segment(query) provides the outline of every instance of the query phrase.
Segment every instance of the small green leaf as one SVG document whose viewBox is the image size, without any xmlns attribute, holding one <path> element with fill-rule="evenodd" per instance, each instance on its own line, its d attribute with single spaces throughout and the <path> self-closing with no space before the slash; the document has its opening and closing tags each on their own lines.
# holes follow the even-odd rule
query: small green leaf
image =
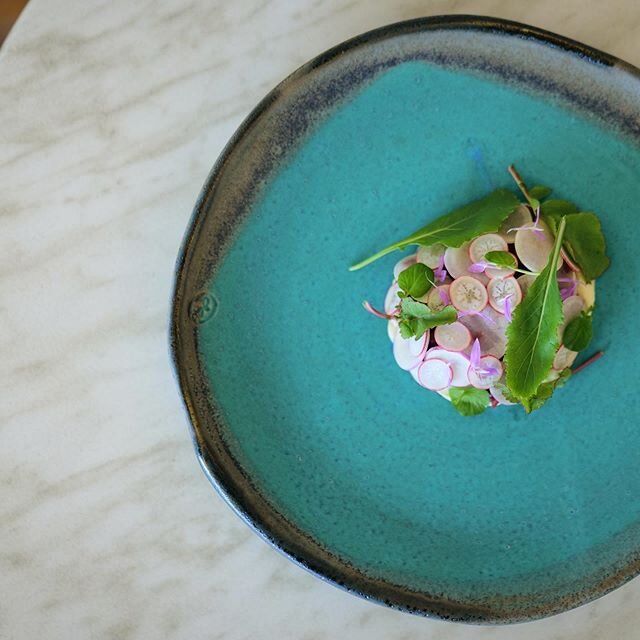
<svg viewBox="0 0 640 640">
<path fill-rule="evenodd" d="M 478 389 L 473 387 L 451 387 L 449 391 L 452 404 L 461 415 L 466 416 L 471 416 L 478 415 L 484 412 L 486 408 L 490 405 L 490 398 L 489 393 L 485 390 Z"/>
<path fill-rule="evenodd" d="M 517 260 L 514 255 L 509 252 L 503 251 L 490 251 L 485 254 L 485 261 L 490 263 L 498 267 L 502 267 L 510 269 L 515 269 L 517 266 Z"/>
<path fill-rule="evenodd" d="M 592 318 L 590 314 L 583 312 L 571 321 L 565 329 L 563 336 L 563 343 L 566 348 L 578 352 L 583 350 L 590 344 L 592 337 Z"/>
<path fill-rule="evenodd" d="M 522 403 L 527 413 L 529 413 L 542 407 L 545 403 L 553 394 L 556 389 L 564 386 L 571 375 L 571 368 L 566 368 L 560 373 L 558 378 L 554 381 L 542 383 L 533 397 L 527 399 Z"/>
<path fill-rule="evenodd" d="M 426 294 L 433 285 L 434 277 L 433 271 L 427 266 L 421 263 L 416 263 L 401 272 L 398 278 L 398 284 L 400 288 L 406 295 L 418 298 Z"/>
<path fill-rule="evenodd" d="M 523 300 L 515 309 L 512 322 L 507 326 L 507 346 L 504 360 L 506 367 L 506 382 L 512 394 L 524 403 L 536 394 L 538 388 L 551 369 L 558 345 L 557 331 L 562 319 L 562 304 L 556 274 L 556 267 L 565 227 L 564 217 L 560 222 L 557 236 L 547 266 L 533 282 Z"/>
<path fill-rule="evenodd" d="M 399 330 L 401 335 L 404 339 L 408 339 L 414 336 L 414 328 L 409 320 L 399 320 Z"/>
<path fill-rule="evenodd" d="M 506 385 L 498 381 L 494 386 L 500 391 L 507 401 L 515 403 L 519 403 L 519 399 L 514 396 Z"/>
<path fill-rule="evenodd" d="M 399 320 L 401 335 L 406 339 L 413 336 L 417 338 L 421 337 L 426 331 L 440 325 L 449 324 L 457 320 L 457 313 L 454 307 L 450 306 L 445 307 L 439 311 L 433 311 L 424 303 L 417 301 L 410 297 L 406 297 L 401 302 L 401 309 Z"/>
<path fill-rule="evenodd" d="M 554 236 L 556 235 L 558 226 L 561 218 L 569 214 L 577 212 L 577 208 L 575 204 L 569 201 L 558 199 L 554 199 L 542 203 L 540 209 L 543 220 L 546 222 Z"/>
<path fill-rule="evenodd" d="M 352 266 L 350 270 L 355 271 L 398 249 L 403 249 L 410 245 L 418 245 L 429 246 L 436 243 L 440 243 L 448 247 L 459 247 L 465 242 L 483 234 L 497 231 L 502 223 L 515 209 L 520 203 L 515 194 L 508 189 L 500 188 L 486 196 L 440 217 L 403 239 L 385 248 L 368 258 Z"/>
<path fill-rule="evenodd" d="M 566 216 L 566 230 L 564 244 L 570 258 L 575 262 L 582 272 L 588 283 L 602 275 L 609 265 L 609 259 L 606 255 L 606 245 L 598 217 L 592 213 L 574 213 Z"/>
<path fill-rule="evenodd" d="M 538 201 L 542 200 L 547 197 L 552 193 L 552 190 L 548 187 L 540 185 L 537 185 L 528 190 L 531 197 L 537 199 Z"/>
</svg>

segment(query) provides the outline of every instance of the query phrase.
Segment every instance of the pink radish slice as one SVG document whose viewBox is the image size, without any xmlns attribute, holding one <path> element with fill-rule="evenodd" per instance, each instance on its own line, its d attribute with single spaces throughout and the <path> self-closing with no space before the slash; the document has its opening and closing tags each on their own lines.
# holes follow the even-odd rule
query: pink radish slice
<svg viewBox="0 0 640 640">
<path fill-rule="evenodd" d="M 572 262 L 568 255 L 563 248 L 561 248 L 560 253 L 561 256 L 567 266 L 571 271 L 575 273 L 580 272 L 580 271 L 579 267 Z"/>
<path fill-rule="evenodd" d="M 520 205 L 502 224 L 499 231 L 500 235 L 509 243 L 514 243 L 517 232 L 516 229 L 532 223 L 532 218 L 530 210 L 526 205 Z"/>
<path fill-rule="evenodd" d="M 453 279 L 465 276 L 471 276 L 478 280 L 484 284 L 488 281 L 488 277 L 483 273 L 472 274 L 468 270 L 472 263 L 469 256 L 469 244 L 465 243 L 460 248 L 447 248 L 444 255 L 444 266 Z"/>
<path fill-rule="evenodd" d="M 515 271 L 514 269 L 498 267 L 487 267 L 485 270 L 485 274 L 490 278 L 498 278 L 500 277 L 505 278 L 514 275 Z"/>
<path fill-rule="evenodd" d="M 578 354 L 577 352 L 569 350 L 563 345 L 561 345 L 557 352 L 553 362 L 553 368 L 559 371 L 571 366 L 575 360 Z"/>
<path fill-rule="evenodd" d="M 449 285 L 447 284 L 432 288 L 426 295 L 426 300 L 424 300 L 432 311 L 440 311 L 446 306 L 446 302 L 450 301 L 449 294 Z"/>
<path fill-rule="evenodd" d="M 440 264 L 440 260 L 445 251 L 444 245 L 438 243 L 428 246 L 419 246 L 417 250 L 416 257 L 417 261 L 424 264 L 432 269 L 438 268 Z"/>
<path fill-rule="evenodd" d="M 449 387 L 453 378 L 453 369 L 450 363 L 438 358 L 431 358 L 419 366 L 417 375 L 419 383 L 426 388 L 435 391 L 440 391 Z"/>
<path fill-rule="evenodd" d="M 563 301 L 563 321 L 559 327 L 558 332 L 559 337 L 561 340 L 566 327 L 572 320 L 579 316 L 584 309 L 584 303 L 582 298 L 577 295 L 569 297 Z"/>
<path fill-rule="evenodd" d="M 452 282 L 449 289 L 449 296 L 454 307 L 460 311 L 481 311 L 486 307 L 488 300 L 488 294 L 484 285 L 475 278 L 468 276 L 461 276 Z"/>
<path fill-rule="evenodd" d="M 518 258 L 530 271 L 539 272 L 543 270 L 547 263 L 553 247 L 553 237 L 549 230 L 541 220 L 538 224 L 543 231 L 542 235 L 539 235 L 532 230 L 533 223 L 525 226 L 517 231 L 515 239 L 515 248 Z M 557 270 L 562 266 L 562 260 L 559 256 Z"/>
<path fill-rule="evenodd" d="M 387 323 L 387 330 L 389 339 L 393 344 L 399 332 L 399 329 L 397 320 L 389 320 Z"/>
<path fill-rule="evenodd" d="M 393 344 L 393 352 L 395 360 L 399 367 L 405 370 L 410 370 L 416 367 L 422 362 L 424 355 L 424 350 L 425 344 L 428 344 L 429 336 L 429 331 L 423 338 L 416 340 L 412 337 L 408 339 L 403 338 L 398 332 Z"/>
<path fill-rule="evenodd" d="M 479 363 L 479 367 L 475 368 L 471 365 L 469 366 L 468 375 L 469 380 L 474 387 L 481 389 L 488 389 L 502 378 L 503 370 L 501 361 L 490 355 L 480 357 Z M 495 373 L 485 371 L 485 369 L 492 369 L 496 369 Z"/>
<path fill-rule="evenodd" d="M 469 359 L 461 353 L 450 351 L 437 347 L 428 350 L 426 355 L 425 362 L 432 359 L 439 359 L 451 365 L 453 376 L 449 386 L 463 387 L 470 385 L 467 373 L 470 363 Z"/>
<path fill-rule="evenodd" d="M 384 303 L 384 309 L 387 314 L 392 314 L 397 306 L 400 302 L 400 298 L 398 297 L 399 287 L 395 281 L 390 287 L 386 295 Z"/>
<path fill-rule="evenodd" d="M 468 328 L 472 336 L 472 340 L 478 339 L 481 347 L 481 353 L 489 354 L 501 359 L 504 355 L 506 347 L 506 327 L 508 323 L 504 315 L 495 311 L 492 307 L 488 307 L 482 312 L 485 317 L 477 315 L 472 315 L 464 317 L 458 320 Z"/>
<path fill-rule="evenodd" d="M 416 263 L 416 254 L 412 254 L 402 259 L 394 265 L 393 273 L 394 281 L 398 279 L 400 273 L 412 265 Z"/>
<path fill-rule="evenodd" d="M 469 245 L 469 254 L 471 262 L 474 263 L 484 261 L 486 253 L 493 251 L 507 251 L 508 247 L 507 243 L 499 234 L 485 234 L 475 238 Z"/>
<path fill-rule="evenodd" d="M 504 395 L 500 389 L 492 385 L 489 389 L 491 395 L 497 400 L 500 405 L 506 405 L 510 406 L 516 404 L 506 399 Z"/>
<path fill-rule="evenodd" d="M 441 347 L 450 351 L 462 351 L 466 349 L 471 342 L 471 335 L 467 327 L 460 322 L 454 322 L 447 325 L 441 325 L 436 327 L 434 333 L 434 337 L 437 344 Z"/>
<path fill-rule="evenodd" d="M 504 313 L 506 297 L 510 297 L 511 309 L 515 308 L 522 300 L 522 293 L 518 282 L 513 276 L 503 278 L 495 278 L 490 281 L 487 287 L 489 302 L 492 308 L 501 313 Z"/>
<path fill-rule="evenodd" d="M 522 293 L 522 297 L 525 297 L 529 288 L 534 281 L 535 280 L 535 276 L 525 274 L 518 277 L 517 281 Z"/>
</svg>

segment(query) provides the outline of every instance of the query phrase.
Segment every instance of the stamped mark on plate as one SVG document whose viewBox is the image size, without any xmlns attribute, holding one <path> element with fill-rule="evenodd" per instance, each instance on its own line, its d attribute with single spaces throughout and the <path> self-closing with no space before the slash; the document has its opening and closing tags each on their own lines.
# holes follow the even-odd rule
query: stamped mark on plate
<svg viewBox="0 0 640 640">
<path fill-rule="evenodd" d="M 215 316 L 219 307 L 218 301 L 213 295 L 203 292 L 196 295 L 189 304 L 188 312 L 191 319 L 195 324 L 203 324 Z"/>
</svg>

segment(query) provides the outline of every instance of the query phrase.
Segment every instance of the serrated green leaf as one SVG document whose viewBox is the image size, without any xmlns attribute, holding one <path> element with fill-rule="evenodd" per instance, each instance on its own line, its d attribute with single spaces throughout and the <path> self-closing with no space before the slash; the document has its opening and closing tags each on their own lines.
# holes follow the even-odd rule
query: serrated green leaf
<svg viewBox="0 0 640 640">
<path fill-rule="evenodd" d="M 510 269 L 515 269 L 517 266 L 517 260 L 515 256 L 509 252 L 505 251 L 490 251 L 485 254 L 485 261 L 493 265 Z"/>
<path fill-rule="evenodd" d="M 571 259 L 575 262 L 582 272 L 588 283 L 601 276 L 608 267 L 610 262 L 606 254 L 606 245 L 598 217 L 592 213 L 574 213 L 566 216 L 566 228 L 564 245 Z"/>
<path fill-rule="evenodd" d="M 529 398 L 522 403 L 526 412 L 529 413 L 542 407 L 553 394 L 555 390 L 565 385 L 571 374 L 571 368 L 566 368 L 560 373 L 558 378 L 554 381 L 547 382 L 540 385 L 536 393 L 533 397 Z"/>
<path fill-rule="evenodd" d="M 555 237 L 557 230 L 561 218 L 569 214 L 577 212 L 578 210 L 575 204 L 566 200 L 554 199 L 545 202 L 541 204 L 540 209 L 543 220 L 546 222 Z"/>
<path fill-rule="evenodd" d="M 497 231 L 502 223 L 520 203 L 515 194 L 508 189 L 500 188 L 482 198 L 457 209 L 437 219 L 400 241 L 390 245 L 368 258 L 352 266 L 350 270 L 355 271 L 396 250 L 405 248 L 410 245 L 421 245 L 428 246 L 436 243 L 440 243 L 448 247 L 459 247 L 465 242 L 480 235 Z"/>
<path fill-rule="evenodd" d="M 507 346 L 504 359 L 506 367 L 506 382 L 512 394 L 523 403 L 535 395 L 540 385 L 551 369 L 558 345 L 557 331 L 562 319 L 562 304 L 556 274 L 556 267 L 564 232 L 565 218 L 560 223 L 553 249 L 546 267 L 531 285 L 526 296 L 515 309 L 512 322 L 507 326 Z"/>
<path fill-rule="evenodd" d="M 405 338 L 414 337 L 419 338 L 428 330 L 440 325 L 449 324 L 457 320 L 457 313 L 455 308 L 450 305 L 445 307 L 439 311 L 433 311 L 424 303 L 415 300 L 410 297 L 406 297 L 401 302 L 400 314 L 399 318 L 401 335 Z"/>
<path fill-rule="evenodd" d="M 400 288 L 406 295 L 418 298 L 426 294 L 433 285 L 434 277 L 433 271 L 427 266 L 421 263 L 415 263 L 400 273 L 398 279 L 398 284 Z"/>
<path fill-rule="evenodd" d="M 584 350 L 590 344 L 592 337 L 592 318 L 590 314 L 583 312 L 567 324 L 563 334 L 563 343 L 566 348 L 578 352 Z"/>
<path fill-rule="evenodd" d="M 548 187 L 540 185 L 537 185 L 528 190 L 531 197 L 539 201 L 549 196 L 553 191 Z"/>
<path fill-rule="evenodd" d="M 473 387 L 451 387 L 449 390 L 452 404 L 461 415 L 466 416 L 471 416 L 478 415 L 484 412 L 486 408 L 490 405 L 490 398 L 489 393 L 485 390 L 478 389 Z"/>
</svg>

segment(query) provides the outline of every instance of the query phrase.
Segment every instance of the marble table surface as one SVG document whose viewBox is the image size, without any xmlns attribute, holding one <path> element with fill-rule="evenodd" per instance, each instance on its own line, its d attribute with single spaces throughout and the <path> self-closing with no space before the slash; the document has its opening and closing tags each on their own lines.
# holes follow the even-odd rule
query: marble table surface
<svg viewBox="0 0 640 640">
<path fill-rule="evenodd" d="M 478 13 L 520 20 L 563 33 L 640 65 L 640 4 L 632 0 L 536 0 L 383 0 L 216 0 L 32 0 L 0 53 L 0 387 L 0 639 L 34 639 L 286 639 L 496 640 L 638 638 L 640 633 L 640 579 L 599 600 L 554 618 L 513 627 L 475 627 L 432 621 L 395 612 L 343 593 L 292 565 L 251 532 L 212 490 L 196 462 L 169 361 L 167 345 L 168 308 L 175 257 L 197 193 L 226 140 L 257 101 L 284 76 L 311 57 L 346 38 L 379 25 L 426 14 Z"/>
</svg>

